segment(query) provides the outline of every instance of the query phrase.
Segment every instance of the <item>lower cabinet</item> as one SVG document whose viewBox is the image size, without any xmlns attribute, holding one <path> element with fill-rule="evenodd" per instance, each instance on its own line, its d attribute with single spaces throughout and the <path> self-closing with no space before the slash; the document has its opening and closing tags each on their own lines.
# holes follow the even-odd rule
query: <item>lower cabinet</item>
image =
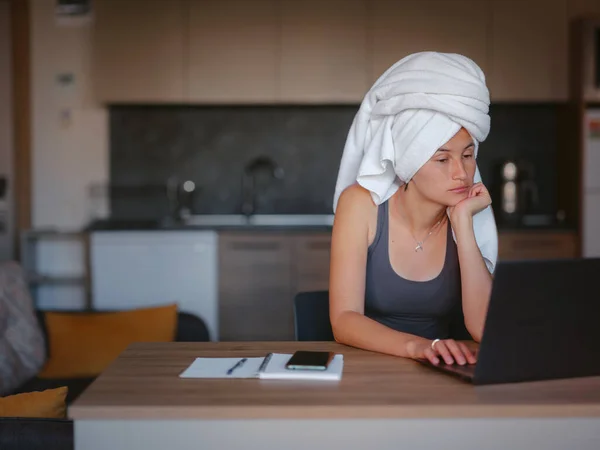
<svg viewBox="0 0 600 450">
<path fill-rule="evenodd" d="M 330 233 L 288 233 L 275 234 L 243 232 L 222 232 L 219 236 L 219 325 L 221 341 L 257 341 L 294 340 L 294 326 L 293 299 L 297 292 L 308 290 L 328 290 Z"/>
<path fill-rule="evenodd" d="M 293 311 L 291 307 L 292 289 L 292 261 L 290 249 L 290 239 L 286 236 L 279 236 L 235 232 L 230 234 L 222 233 L 219 238 L 219 309 L 220 341 L 254 340 L 258 341 L 271 340 L 289 340 L 293 338 Z"/>
<path fill-rule="evenodd" d="M 503 231 L 499 233 L 499 249 L 498 260 L 501 261 L 529 259 L 552 259 L 573 258 L 579 256 L 579 246 L 577 234 L 575 231 L 532 230 L 530 231 Z"/>
<path fill-rule="evenodd" d="M 331 236 L 331 232 L 285 232 L 277 233 L 232 231 L 219 233 L 219 319 L 220 341 L 265 341 L 294 339 L 294 324 L 293 303 L 294 297 L 298 292 L 328 290 Z M 578 253 L 578 241 L 576 233 L 564 231 L 510 231 L 502 230 L 499 234 L 499 261 L 521 259 L 546 259 L 575 257 Z"/>
<path fill-rule="evenodd" d="M 330 232 L 322 234 L 313 234 L 297 235 L 294 239 L 293 253 L 295 258 L 294 265 L 295 291 L 297 292 L 329 290 L 329 270 L 330 258 L 331 236 Z"/>
</svg>

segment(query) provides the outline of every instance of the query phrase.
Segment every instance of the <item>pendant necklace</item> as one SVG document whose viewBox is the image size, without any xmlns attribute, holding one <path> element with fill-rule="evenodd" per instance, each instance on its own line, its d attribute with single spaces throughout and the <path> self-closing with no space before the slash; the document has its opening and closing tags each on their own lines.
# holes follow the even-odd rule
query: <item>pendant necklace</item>
<svg viewBox="0 0 600 450">
<path fill-rule="evenodd" d="M 446 216 L 445 212 L 441 219 L 434 224 L 431 228 L 429 232 L 424 239 L 420 241 L 415 237 L 413 232 L 412 231 L 409 226 L 409 231 L 411 235 L 415 241 L 417 245 L 414 249 L 415 252 L 423 251 L 424 249 L 423 244 L 424 246 L 425 241 L 432 235 L 435 230 L 437 226 L 441 224 Z M 400 211 L 403 217 L 405 215 Z"/>
<path fill-rule="evenodd" d="M 443 219 L 443 218 L 433 225 L 431 229 L 427 235 L 424 239 L 420 241 L 416 239 L 414 235 L 411 230 L 411 234 L 413 238 L 417 244 L 414 250 L 416 252 L 423 251 L 423 246 L 426 240 L 432 235 L 435 230 L 436 227 L 442 223 Z"/>
</svg>

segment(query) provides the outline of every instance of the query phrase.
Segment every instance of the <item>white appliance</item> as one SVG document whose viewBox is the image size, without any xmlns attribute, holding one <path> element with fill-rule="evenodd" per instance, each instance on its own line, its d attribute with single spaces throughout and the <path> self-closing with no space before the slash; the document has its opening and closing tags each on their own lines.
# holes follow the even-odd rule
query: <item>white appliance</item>
<svg viewBox="0 0 600 450">
<path fill-rule="evenodd" d="M 211 340 L 215 341 L 219 340 L 218 319 L 218 236 L 216 232 L 207 230 L 190 230 L 174 231 L 159 230 L 155 231 L 100 231 L 91 233 L 90 242 L 90 254 L 92 293 L 92 306 L 100 310 L 121 310 L 160 305 L 175 302 L 182 311 L 191 313 L 203 319 L 208 328 Z"/>
<path fill-rule="evenodd" d="M 593 109 L 591 108 L 586 111 L 585 118 L 583 122 L 584 130 L 584 148 L 582 162 L 582 254 L 583 257 L 600 257 L 600 109 Z"/>
</svg>

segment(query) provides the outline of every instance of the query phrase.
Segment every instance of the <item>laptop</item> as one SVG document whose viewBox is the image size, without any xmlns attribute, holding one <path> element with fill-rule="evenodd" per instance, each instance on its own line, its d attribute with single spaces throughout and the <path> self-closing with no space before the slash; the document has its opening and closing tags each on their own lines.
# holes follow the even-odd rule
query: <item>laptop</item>
<svg viewBox="0 0 600 450">
<path fill-rule="evenodd" d="M 476 385 L 480 385 L 568 378 L 600 375 L 600 288 L 600 258 L 541 260 L 499 262 L 496 268 L 483 336 L 479 347 L 476 364 L 461 366 L 457 364 L 448 365 L 441 361 L 438 366 L 426 361 L 419 361 L 427 366 L 458 377 Z"/>
</svg>

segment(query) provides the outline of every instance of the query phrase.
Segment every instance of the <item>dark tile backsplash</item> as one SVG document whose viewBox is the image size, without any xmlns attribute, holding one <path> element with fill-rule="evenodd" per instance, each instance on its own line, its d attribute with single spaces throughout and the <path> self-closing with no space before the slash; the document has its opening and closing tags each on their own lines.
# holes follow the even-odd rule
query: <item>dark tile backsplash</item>
<svg viewBox="0 0 600 450">
<path fill-rule="evenodd" d="M 256 206 L 256 213 L 330 214 L 336 178 L 346 136 L 358 106 L 114 106 L 110 108 L 110 182 L 116 186 L 143 187 L 164 185 L 170 177 L 194 181 L 196 189 L 193 201 L 193 213 L 240 214 L 242 201 L 242 176 L 245 165 L 255 157 L 268 156 L 284 170 L 284 178 L 279 181 L 260 176 Z M 559 128 L 562 105 L 543 104 L 539 105 L 492 105 L 491 110 L 492 125 L 489 137 L 481 146 L 478 162 L 484 182 L 491 190 L 495 181 L 495 165 L 508 158 L 527 160 L 536 167 L 536 181 L 540 194 L 539 213 L 554 213 L 556 208 L 557 153 L 560 149 Z M 127 195 L 116 189 L 110 198 L 113 218 L 128 219 L 160 218 L 168 212 L 166 198 L 159 188 L 156 192 L 149 188 L 144 195 L 134 196 L 131 189 Z"/>
</svg>

